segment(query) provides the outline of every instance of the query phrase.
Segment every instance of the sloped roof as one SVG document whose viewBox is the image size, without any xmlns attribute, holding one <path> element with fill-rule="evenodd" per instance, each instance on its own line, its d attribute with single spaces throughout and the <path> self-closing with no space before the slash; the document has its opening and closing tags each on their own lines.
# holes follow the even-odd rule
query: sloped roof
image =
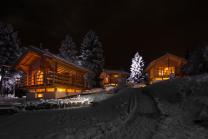
<svg viewBox="0 0 208 139">
<path fill-rule="evenodd" d="M 47 57 L 52 58 L 56 60 L 60 61 L 66 64 L 77 68 L 86 72 L 90 72 L 90 70 L 88 69 L 73 63 L 60 57 L 59 57 L 52 53 L 46 50 L 42 50 L 33 46 L 30 46 L 28 50 L 24 53 L 15 65 L 15 66 L 18 65 L 29 52 L 35 52 L 35 53 L 43 55 Z"/>
<path fill-rule="evenodd" d="M 175 55 L 174 54 L 166 53 L 166 54 L 152 61 L 145 70 L 146 71 L 147 71 L 154 65 L 159 61 L 167 57 L 171 57 L 181 61 L 184 63 L 186 63 L 186 59 Z"/>
</svg>

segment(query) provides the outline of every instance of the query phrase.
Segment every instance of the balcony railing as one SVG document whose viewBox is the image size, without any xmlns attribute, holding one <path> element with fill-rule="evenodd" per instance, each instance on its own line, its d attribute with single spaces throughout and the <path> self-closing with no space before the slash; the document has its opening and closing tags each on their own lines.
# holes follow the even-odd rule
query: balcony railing
<svg viewBox="0 0 208 139">
<path fill-rule="evenodd" d="M 23 86 L 36 86 L 45 85 L 49 86 L 51 85 L 58 84 L 62 85 L 71 86 L 84 87 L 84 78 L 78 79 L 77 80 L 76 76 L 69 76 L 69 75 L 49 73 L 50 74 L 43 75 L 43 77 L 42 82 L 39 78 L 38 82 L 36 81 L 34 81 L 34 77 L 32 80 L 32 77 L 31 76 L 25 77 L 23 82 L 22 85 Z"/>
</svg>

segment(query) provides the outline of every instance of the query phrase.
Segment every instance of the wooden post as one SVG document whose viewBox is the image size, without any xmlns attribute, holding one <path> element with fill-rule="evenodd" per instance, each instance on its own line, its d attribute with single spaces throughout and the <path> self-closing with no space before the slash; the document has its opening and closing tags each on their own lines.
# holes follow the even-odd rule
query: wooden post
<svg viewBox="0 0 208 139">
<path fill-rule="evenodd" d="M 55 82 L 55 77 L 57 73 L 57 63 L 56 61 L 54 66 L 53 73 L 53 86 Z"/>
<path fill-rule="evenodd" d="M 43 72 L 43 80 L 44 84 L 43 82 L 45 91 L 46 94 L 46 85 L 47 81 L 46 68 L 46 64 L 45 66 L 46 62 L 45 58 L 46 57 L 42 56 L 40 64 L 42 64 Z"/>
</svg>

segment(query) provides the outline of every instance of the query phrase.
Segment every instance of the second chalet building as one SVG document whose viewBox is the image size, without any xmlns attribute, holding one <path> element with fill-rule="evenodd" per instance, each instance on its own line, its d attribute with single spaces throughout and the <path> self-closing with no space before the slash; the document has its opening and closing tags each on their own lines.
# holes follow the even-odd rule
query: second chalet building
<svg viewBox="0 0 208 139">
<path fill-rule="evenodd" d="M 75 94 L 79 94 L 82 90 L 86 89 L 86 82 L 84 78 L 84 75 L 88 72 L 90 72 L 88 70 L 82 67 L 78 66 L 59 57 L 47 51 L 44 51 L 37 48 L 32 47 L 21 57 L 16 65 L 16 69 L 24 72 L 24 81 L 22 84 L 22 88 L 26 89 L 30 92 L 27 95 L 27 97 L 32 99 L 37 98 L 43 98 L 47 99 L 52 98 L 60 98 Z"/>
<path fill-rule="evenodd" d="M 168 53 L 161 57 L 157 59 L 156 59 L 150 63 L 146 69 L 147 74 L 148 72 L 149 78 L 149 82 L 152 83 L 153 83 L 164 80 L 168 80 L 170 77 L 172 75 L 176 77 L 180 77 L 184 75 L 182 74 L 181 70 L 182 66 L 187 62 L 184 58 Z"/>
<path fill-rule="evenodd" d="M 118 86 L 120 84 L 125 84 L 128 77 L 129 77 L 129 73 L 125 72 L 126 71 L 112 70 L 103 70 L 103 71 L 100 76 L 100 77 L 102 80 L 103 87 L 104 86 Z"/>
</svg>

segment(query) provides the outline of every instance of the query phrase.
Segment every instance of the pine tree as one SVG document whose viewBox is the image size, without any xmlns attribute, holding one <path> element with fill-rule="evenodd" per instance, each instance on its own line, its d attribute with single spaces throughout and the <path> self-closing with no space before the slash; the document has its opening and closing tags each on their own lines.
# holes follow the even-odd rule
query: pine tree
<svg viewBox="0 0 208 139">
<path fill-rule="evenodd" d="M 104 54 L 102 45 L 98 38 L 98 36 L 93 31 L 89 31 L 85 36 L 83 40 L 83 42 L 81 46 L 80 65 L 81 65 L 91 70 L 94 73 L 90 74 L 93 76 L 88 75 L 88 82 L 89 86 L 94 87 L 99 87 L 100 85 L 100 81 L 99 77 L 103 69 L 104 63 Z"/>
<path fill-rule="evenodd" d="M 132 64 L 130 69 L 131 73 L 129 78 L 128 81 L 133 84 L 135 84 L 141 82 L 143 79 L 143 74 L 144 62 L 142 56 L 140 56 L 138 52 L 137 52 L 132 60 Z"/>
<path fill-rule="evenodd" d="M 0 65 L 10 65 L 14 64 L 17 59 L 21 54 L 19 46 L 19 41 L 17 32 L 14 31 L 12 25 L 6 24 L 0 22 Z"/>
<path fill-rule="evenodd" d="M 208 73 L 208 45 L 206 44 L 199 44 L 199 47 L 191 52 L 189 54 L 187 58 L 187 63 L 183 66 L 181 70 L 182 70 L 182 72 L 186 75 L 195 75 L 199 74 Z"/>
<path fill-rule="evenodd" d="M 64 40 L 62 41 L 61 46 L 59 49 L 59 54 L 57 54 L 61 57 L 62 57 L 67 60 L 74 63 L 77 61 L 77 57 L 78 51 L 76 49 L 76 45 L 73 41 L 71 37 L 68 35 L 66 35 Z"/>
<path fill-rule="evenodd" d="M 0 22 L 0 90 L 3 95 L 3 87 L 6 75 L 7 76 L 9 77 L 11 73 L 8 69 L 7 67 L 12 66 L 20 56 L 21 54 L 21 52 L 19 46 L 19 41 L 17 32 L 15 32 L 12 26 L 12 25 L 7 24 Z"/>
</svg>

